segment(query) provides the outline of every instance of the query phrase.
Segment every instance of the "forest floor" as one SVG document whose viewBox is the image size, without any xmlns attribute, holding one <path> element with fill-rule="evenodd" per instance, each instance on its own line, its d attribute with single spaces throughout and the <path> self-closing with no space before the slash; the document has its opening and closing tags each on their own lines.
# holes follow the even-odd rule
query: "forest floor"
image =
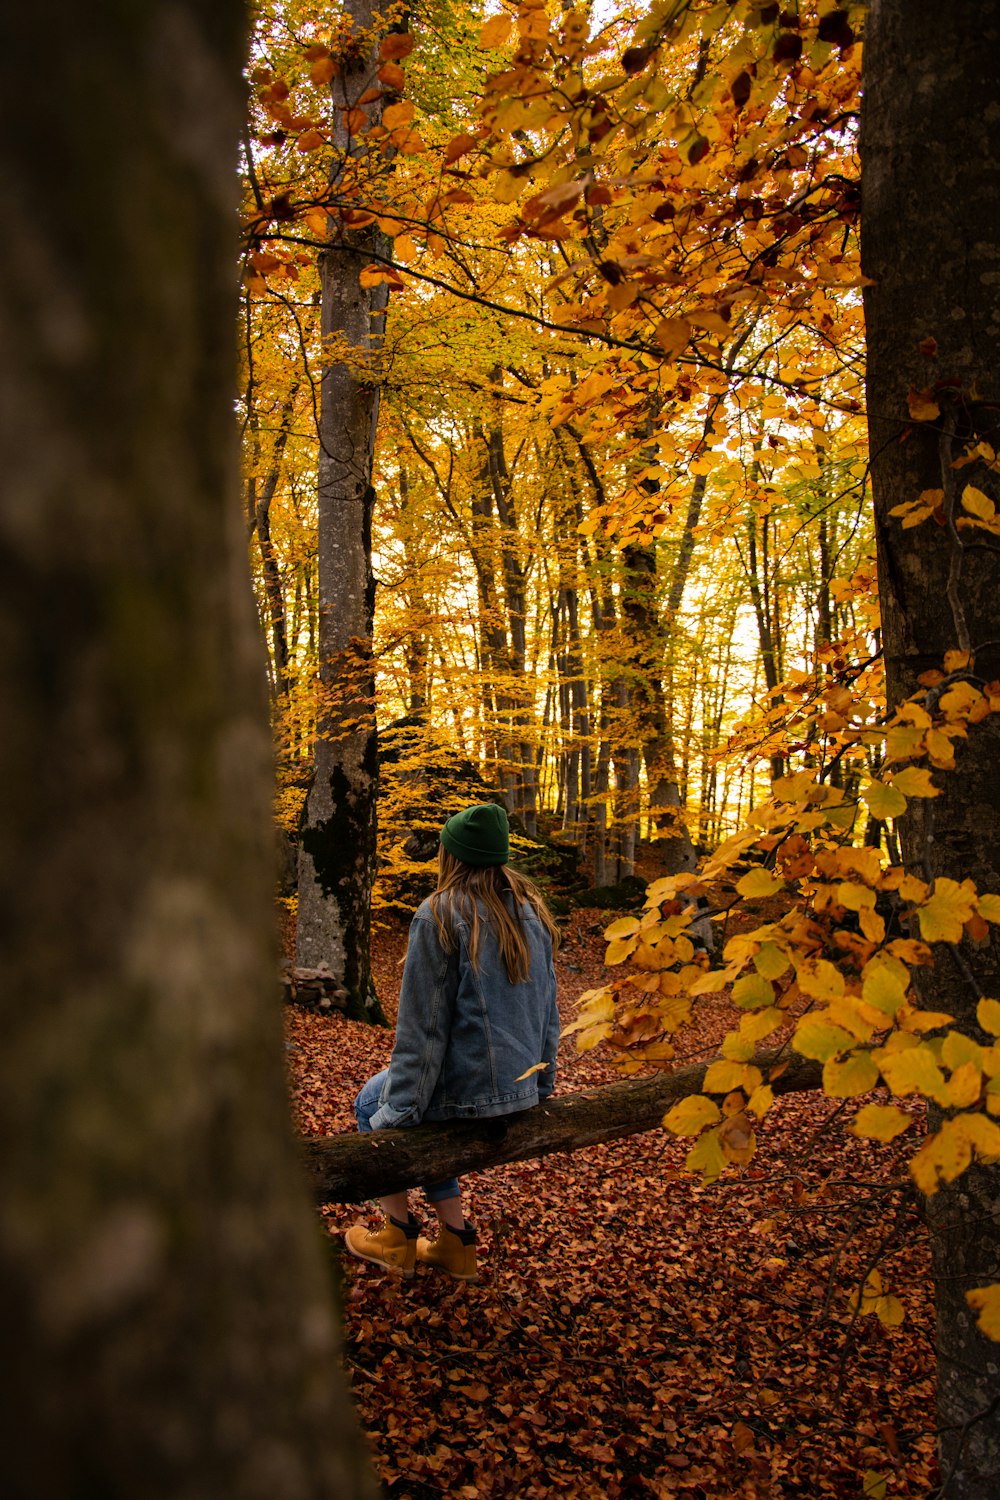
<svg viewBox="0 0 1000 1500">
<path fill-rule="evenodd" d="M 842 1128 L 861 1100 L 839 1105 L 817 1094 L 787 1096 L 768 1115 L 753 1162 L 705 1188 L 682 1172 L 688 1145 L 663 1131 L 471 1175 L 466 1205 L 479 1229 L 480 1284 L 467 1286 L 425 1272 L 404 1284 L 344 1255 L 341 1261 L 348 1373 L 386 1494 L 396 1499 L 606 1496 L 614 1500 L 780 1500 L 870 1496 L 868 1500 L 926 1500 L 935 1493 L 932 1319 L 927 1243 L 906 1180 L 907 1133 L 895 1149 L 857 1140 Z M 352 1130 L 352 1099 L 367 1077 L 388 1063 L 393 1032 L 288 1008 L 285 1019 L 296 1124 L 307 1136 Z M 602 982 L 606 912 L 578 909 L 567 921 L 557 969 L 563 1021 L 573 1016 L 580 992 Z M 557 1093 L 597 1085 L 619 1077 L 603 1049 L 579 1055 L 570 1037 L 561 1046 Z M 379 928 L 373 954 L 379 998 L 393 1021 L 407 929 Z M 850 1297 L 876 1264 L 887 1289 L 903 1299 L 907 1318 L 898 1328 L 851 1312 Z M 712 1054 L 721 1023 L 717 1005 L 684 1038 L 686 1058 Z M 322 1214 L 335 1244 L 360 1213 L 350 1205 L 327 1205 Z M 417 1193 L 413 1208 L 433 1218 Z"/>
</svg>

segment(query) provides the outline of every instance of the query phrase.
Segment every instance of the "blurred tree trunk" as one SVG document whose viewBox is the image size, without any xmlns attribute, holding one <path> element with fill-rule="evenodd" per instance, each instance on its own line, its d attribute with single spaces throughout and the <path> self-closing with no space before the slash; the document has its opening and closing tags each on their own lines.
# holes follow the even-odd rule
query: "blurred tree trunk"
<svg viewBox="0 0 1000 1500">
<path fill-rule="evenodd" d="M 0 771 L 5 792 L 0 838 L 4 1047 L 0 1048 L 0 1320 L 5 1331 L 0 1400 L 0 1490 L 6 1499 L 323 1500 L 372 1494 L 342 1375 L 328 1279 L 287 1115 L 274 953 L 264 664 L 253 613 L 239 503 L 234 421 L 234 216 L 245 8 L 235 0 L 163 0 L 77 9 L 60 0 L 46 11 L 43 49 L 36 13 L 7 6 L 0 27 L 7 77 L 1 98 L 0 463 L 0 691 L 5 706 Z M 44 54 L 45 106 L 38 108 L 39 67 Z"/>
<path fill-rule="evenodd" d="M 944 8 L 930 0 L 879 0 L 872 6 L 865 40 L 866 102 L 863 123 L 863 268 L 874 284 L 864 290 L 868 338 L 868 402 L 887 679 L 891 704 L 919 689 L 918 678 L 954 648 L 973 653 L 968 675 L 979 681 L 1000 679 L 1000 598 L 996 550 L 981 533 L 958 530 L 954 523 L 965 484 L 975 485 L 1000 505 L 998 474 L 980 456 L 957 471 L 953 464 L 978 442 L 1000 448 L 1000 141 L 994 124 L 1000 109 L 1000 0 L 956 0 Z M 977 1330 L 965 1293 L 998 1280 L 997 1225 L 1000 1220 L 1000 1167 L 979 1164 L 928 1201 L 936 1284 L 939 1429 L 944 1494 L 951 1500 L 995 1500 L 1000 1480 L 1000 1348 Z M 980 890 L 1000 890 L 1000 732 L 994 718 L 972 728 L 953 772 L 935 776 L 942 794 L 928 803 L 914 802 L 903 823 L 903 855 L 927 877 L 973 878 Z M 925 1005 L 951 1013 L 973 1038 L 984 1040 L 975 1023 L 978 997 L 1000 993 L 1000 952 L 994 928 L 990 940 L 964 944 L 920 984 Z M 890 511 L 928 489 L 941 491 L 945 526 L 929 523 L 904 530 Z M 909 392 L 926 392 L 920 421 L 909 410 Z"/>
</svg>

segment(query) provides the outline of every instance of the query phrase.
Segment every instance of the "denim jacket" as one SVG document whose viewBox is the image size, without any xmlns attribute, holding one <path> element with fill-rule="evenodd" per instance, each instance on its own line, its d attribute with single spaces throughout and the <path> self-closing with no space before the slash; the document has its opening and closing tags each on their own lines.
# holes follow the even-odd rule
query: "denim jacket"
<svg viewBox="0 0 1000 1500">
<path fill-rule="evenodd" d="M 551 939 L 529 902 L 522 906 L 523 930 L 530 954 L 529 976 L 524 983 L 510 984 L 500 955 L 498 942 L 484 909 L 480 908 L 479 968 L 474 971 L 468 955 L 469 925 L 456 904 L 452 909 L 457 945 L 450 955 L 441 946 L 429 900 L 423 902 L 412 921 L 400 995 L 395 1042 L 387 1078 L 370 1125 L 375 1130 L 414 1125 L 421 1121 L 496 1116 L 523 1110 L 548 1097 L 554 1086 L 559 1025 Z M 528 1072 L 538 1064 L 545 1062 L 544 1070 Z"/>
</svg>

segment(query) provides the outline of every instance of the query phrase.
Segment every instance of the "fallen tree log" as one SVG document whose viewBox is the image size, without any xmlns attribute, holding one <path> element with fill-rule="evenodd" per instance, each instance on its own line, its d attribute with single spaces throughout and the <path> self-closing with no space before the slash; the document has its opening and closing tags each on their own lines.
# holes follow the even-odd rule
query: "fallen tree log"
<svg viewBox="0 0 1000 1500">
<path fill-rule="evenodd" d="M 687 1066 L 669 1074 L 658 1074 L 558 1096 L 518 1114 L 488 1119 L 427 1124 L 408 1129 L 312 1138 L 303 1141 L 305 1159 L 317 1202 L 353 1203 L 475 1171 L 563 1151 L 567 1152 L 659 1128 L 664 1114 L 676 1101 L 700 1091 L 708 1063 Z M 812 1090 L 821 1086 L 821 1065 L 793 1054 L 763 1053 L 752 1059 L 778 1095 Z"/>
</svg>

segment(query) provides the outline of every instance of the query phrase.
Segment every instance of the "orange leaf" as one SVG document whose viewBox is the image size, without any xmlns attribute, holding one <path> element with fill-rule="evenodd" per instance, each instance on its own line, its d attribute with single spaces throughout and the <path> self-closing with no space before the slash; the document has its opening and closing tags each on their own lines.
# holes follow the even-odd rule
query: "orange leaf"
<svg viewBox="0 0 1000 1500">
<path fill-rule="evenodd" d="M 445 149 L 444 156 L 445 163 L 449 164 L 459 159 L 475 147 L 477 138 L 467 133 L 461 133 L 451 139 Z"/>
<path fill-rule="evenodd" d="M 916 421 L 932 421 L 940 417 L 940 406 L 934 398 L 931 388 L 920 390 L 911 387 L 907 400 L 910 416 Z"/>
<path fill-rule="evenodd" d="M 405 33 L 391 33 L 380 42 L 379 54 L 382 59 L 397 61 L 407 57 L 413 50 L 415 44 L 413 38 Z"/>
<path fill-rule="evenodd" d="M 384 111 L 382 117 L 382 122 L 385 127 L 390 130 L 409 124 L 414 117 L 414 105 L 412 101 L 406 100 L 388 106 Z"/>
<path fill-rule="evenodd" d="M 312 82 L 317 85 L 324 85 L 337 75 L 338 68 L 331 57 L 325 56 L 314 61 L 310 70 L 310 77 Z"/>
</svg>

